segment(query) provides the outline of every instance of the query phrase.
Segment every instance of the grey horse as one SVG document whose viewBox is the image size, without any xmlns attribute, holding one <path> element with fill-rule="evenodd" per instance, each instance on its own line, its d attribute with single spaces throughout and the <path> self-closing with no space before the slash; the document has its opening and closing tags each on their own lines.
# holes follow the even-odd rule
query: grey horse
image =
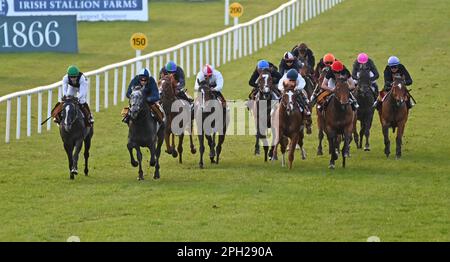
<svg viewBox="0 0 450 262">
<path fill-rule="evenodd" d="M 88 176 L 88 166 L 89 152 L 94 131 L 93 127 L 87 126 L 79 106 L 78 99 L 73 97 L 69 97 L 64 100 L 64 105 L 61 114 L 61 122 L 59 127 L 60 135 L 64 144 L 64 148 L 68 158 L 70 175 L 70 179 L 74 179 L 74 176 L 78 174 L 78 162 L 79 154 L 84 143 L 85 148 L 84 153 L 85 165 L 84 172 L 85 176 Z"/>
<path fill-rule="evenodd" d="M 149 148 L 151 156 L 150 161 L 150 165 L 155 167 L 154 179 L 159 179 L 160 177 L 159 168 L 160 170 L 159 159 L 164 138 L 164 125 L 159 125 L 153 116 L 143 93 L 143 89 L 135 88 L 130 95 L 130 113 L 131 119 L 129 125 L 128 142 L 127 146 L 130 156 L 132 166 L 135 167 L 139 166 L 139 173 L 138 180 L 142 180 L 144 179 L 142 167 L 142 155 L 140 147 L 145 147 Z M 135 159 L 132 152 L 134 148 L 137 153 L 137 162 Z"/>
</svg>

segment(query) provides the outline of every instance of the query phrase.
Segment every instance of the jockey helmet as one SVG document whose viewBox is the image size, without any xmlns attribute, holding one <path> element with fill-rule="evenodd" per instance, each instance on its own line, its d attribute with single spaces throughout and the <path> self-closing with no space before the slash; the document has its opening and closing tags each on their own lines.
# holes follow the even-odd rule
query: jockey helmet
<svg viewBox="0 0 450 262">
<path fill-rule="evenodd" d="M 287 79 L 296 81 L 298 77 L 298 72 L 294 69 L 290 69 L 287 73 Z"/>
<path fill-rule="evenodd" d="M 295 58 L 291 52 L 285 52 L 284 56 L 284 60 L 289 61 L 293 61 Z"/>
<path fill-rule="evenodd" d="M 365 53 L 360 53 L 357 58 L 358 63 L 363 64 L 367 63 L 369 58 L 367 54 Z"/>
<path fill-rule="evenodd" d="M 208 64 L 207 64 L 203 67 L 202 71 L 205 77 L 210 77 L 213 73 L 213 68 Z"/>
<path fill-rule="evenodd" d="M 139 73 L 139 77 L 143 78 L 141 77 L 149 78 L 150 76 L 149 70 L 146 68 L 142 68 L 144 69 L 141 69 Z"/>
<path fill-rule="evenodd" d="M 389 56 L 388 62 L 388 66 L 392 67 L 395 66 L 399 65 L 400 64 L 400 60 L 395 56 L 391 56 L 390 58 Z"/>
<path fill-rule="evenodd" d="M 257 68 L 261 70 L 265 69 L 269 69 L 270 65 L 269 65 L 268 61 L 264 60 L 260 60 L 257 65 Z"/>
<path fill-rule="evenodd" d="M 331 69 L 335 72 L 340 72 L 344 70 L 344 66 L 340 61 L 336 61 L 332 64 Z"/>
<path fill-rule="evenodd" d="M 333 54 L 329 53 L 327 53 L 323 58 L 323 62 L 326 64 L 332 64 L 335 60 L 335 58 Z"/>
<path fill-rule="evenodd" d="M 80 71 L 79 70 L 77 66 L 73 65 L 69 66 L 67 69 L 67 73 L 69 77 L 73 77 L 78 76 Z"/>
<path fill-rule="evenodd" d="M 165 66 L 166 71 L 170 73 L 175 73 L 177 70 L 177 66 L 175 62 L 171 61 L 169 61 Z"/>
</svg>

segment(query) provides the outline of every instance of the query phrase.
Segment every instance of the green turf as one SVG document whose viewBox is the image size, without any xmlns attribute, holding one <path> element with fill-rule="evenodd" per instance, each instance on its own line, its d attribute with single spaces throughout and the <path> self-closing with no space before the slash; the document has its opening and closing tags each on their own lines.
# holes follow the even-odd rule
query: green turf
<svg viewBox="0 0 450 262">
<path fill-rule="evenodd" d="M 389 55 L 396 54 L 406 66 L 414 79 L 413 93 L 419 103 L 411 112 L 404 139 L 403 159 L 385 159 L 378 115 L 374 119 L 370 152 L 357 151 L 352 144 L 352 155 L 345 170 L 340 167 L 333 171 L 328 170 L 328 156 L 315 157 L 317 130 L 304 141 L 309 158 L 303 162 L 297 152 L 293 170 L 282 169 L 279 162 L 265 165 L 260 157 L 252 156 L 254 140 L 253 136 L 230 136 L 226 138 L 221 165 L 216 166 L 206 165 L 206 169 L 198 170 L 198 155 L 185 154 L 185 162 L 181 165 L 165 153 L 161 158 L 161 180 L 152 181 L 149 169 L 145 169 L 146 181 L 136 182 L 137 169 L 131 167 L 126 149 L 127 127 L 121 123 L 118 114 L 122 105 L 96 113 L 96 127 L 91 155 L 91 177 L 78 176 L 75 181 L 69 181 L 66 162 L 59 136 L 54 127 L 51 132 L 0 145 L 0 224 L 0 241 L 64 241 L 71 235 L 79 235 L 82 241 L 354 241 L 365 241 L 370 236 L 378 236 L 383 241 L 450 241 L 450 148 L 448 90 L 444 85 L 449 79 L 444 69 L 450 67 L 450 60 L 441 58 L 447 53 L 450 37 L 449 25 L 445 23 L 450 14 L 447 1 L 375 1 L 347 0 L 339 6 L 308 22 L 271 46 L 238 61 L 219 67 L 225 78 L 224 95 L 234 99 L 245 98 L 249 90 L 247 83 L 257 59 L 264 58 L 278 62 L 283 53 L 298 41 L 306 41 L 313 49 L 318 57 L 330 51 L 349 66 L 359 52 L 366 51 L 373 59 L 381 72 Z M 187 82 L 192 86 L 193 78 Z"/>
</svg>

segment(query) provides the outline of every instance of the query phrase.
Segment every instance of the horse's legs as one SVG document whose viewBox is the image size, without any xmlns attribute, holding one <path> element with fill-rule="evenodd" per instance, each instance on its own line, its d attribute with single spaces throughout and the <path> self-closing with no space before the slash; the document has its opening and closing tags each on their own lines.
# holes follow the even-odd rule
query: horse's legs
<svg viewBox="0 0 450 262">
<path fill-rule="evenodd" d="M 159 179 L 160 178 L 160 174 L 159 169 L 160 171 L 159 159 L 161 154 L 161 150 L 162 144 L 164 141 L 164 130 L 162 130 L 160 129 L 157 134 L 158 140 L 157 138 L 157 143 L 155 155 L 155 161 L 156 159 L 155 166 L 155 173 L 153 178 L 155 179 Z"/>
<path fill-rule="evenodd" d="M 178 155 L 178 153 L 176 149 L 175 148 L 175 134 L 171 133 L 171 149 L 173 158 L 176 158 Z"/>
<path fill-rule="evenodd" d="M 144 180 L 142 166 L 142 154 L 139 146 L 137 147 L 136 147 L 138 163 L 139 168 L 138 175 L 139 173 L 138 180 Z"/>
<path fill-rule="evenodd" d="M 218 138 L 218 143 L 216 149 L 216 164 L 219 164 L 219 159 L 222 149 L 222 145 L 224 142 L 225 138 L 225 134 L 221 135 L 219 135 Z"/>
<path fill-rule="evenodd" d="M 215 153 L 215 146 L 214 139 L 212 135 L 205 135 L 206 139 L 207 139 L 209 148 L 210 149 L 209 158 L 210 156 L 211 163 L 215 163 L 215 162 L 214 158 L 216 154 Z"/>
<path fill-rule="evenodd" d="M 403 121 L 399 123 L 398 122 L 398 126 L 396 140 L 396 159 L 400 159 L 401 157 L 402 151 L 401 153 L 402 141 L 402 137 L 403 135 L 406 122 L 407 121 Z"/>
<path fill-rule="evenodd" d="M 84 172 L 85 176 L 88 176 L 89 169 L 88 168 L 88 160 L 90 155 L 89 152 L 90 151 L 92 135 L 88 135 L 84 141 L 84 147 L 85 145 L 84 153 L 85 165 Z"/>
<path fill-rule="evenodd" d="M 164 138 L 166 145 L 166 153 L 171 154 L 172 154 L 172 148 L 170 142 L 170 138 L 171 132 L 170 127 L 167 127 L 165 130 L 164 134 Z"/>
<path fill-rule="evenodd" d="M 133 167 L 137 167 L 138 165 L 138 163 L 134 158 L 132 151 L 134 147 L 131 143 L 128 143 L 127 146 L 130 156 L 130 160 L 131 164 Z"/>
<path fill-rule="evenodd" d="M 289 163 L 289 169 L 292 169 L 293 160 L 294 160 L 295 149 L 297 144 L 298 144 L 299 138 L 299 134 L 294 134 L 293 139 L 292 137 L 291 142 L 289 146 L 289 153 L 288 157 Z"/>
<path fill-rule="evenodd" d="M 387 126 L 383 126 L 382 129 L 383 134 L 384 138 L 384 143 L 385 147 L 384 152 L 387 158 L 390 154 L 390 148 L 389 131 L 389 127 Z"/>
<path fill-rule="evenodd" d="M 80 141 L 77 142 L 75 146 L 75 151 L 73 155 L 73 166 L 71 172 L 75 174 L 76 176 L 78 173 L 78 164 L 79 154 L 82 148 L 83 142 L 83 141 L 81 138 Z"/>
<path fill-rule="evenodd" d="M 179 162 L 181 165 L 182 161 L 183 146 L 184 134 L 185 133 L 183 133 L 179 135 L 178 140 L 179 138 L 178 142 L 178 146 L 177 149 L 179 157 Z"/>
<path fill-rule="evenodd" d="M 300 131 L 299 137 L 298 144 L 299 145 L 301 150 L 302 160 L 305 160 L 306 158 L 306 152 L 304 148 L 303 149 L 304 141 L 303 143 L 304 135 L 304 131 L 302 131 L 304 130 Z"/>
<path fill-rule="evenodd" d="M 150 144 L 148 147 L 148 148 L 150 152 L 150 159 L 149 164 L 151 167 L 155 166 L 156 163 L 155 152 L 156 151 L 155 146 L 154 144 Z"/>
<path fill-rule="evenodd" d="M 192 154 L 195 154 L 196 153 L 196 149 L 193 141 L 192 129 L 193 125 L 193 121 L 192 119 L 194 118 L 191 118 L 191 124 L 189 128 L 189 132 L 190 144 L 190 150 Z"/>
<path fill-rule="evenodd" d="M 335 134 L 327 134 L 329 145 L 329 153 L 331 156 L 329 164 L 329 168 L 332 169 L 336 168 L 335 167 L 335 160 L 337 159 L 336 146 L 337 141 L 336 136 Z"/>
<path fill-rule="evenodd" d="M 372 116 L 371 116 L 366 119 L 365 132 L 366 141 L 364 149 L 364 151 L 370 151 L 370 146 L 369 141 L 371 125 L 372 125 L 372 121 L 373 113 Z"/>
<path fill-rule="evenodd" d="M 204 167 L 203 159 L 203 155 L 205 150 L 204 142 L 204 138 L 203 134 L 199 135 L 198 135 L 200 147 L 199 145 L 200 157 L 199 167 L 202 168 Z"/>
<path fill-rule="evenodd" d="M 282 167 L 285 167 L 286 163 L 285 159 L 285 155 L 288 142 L 288 139 L 286 137 L 282 136 L 280 139 L 280 150 L 282 154 L 282 159 L 281 163 Z M 294 149 L 295 151 L 295 146 Z"/>
<path fill-rule="evenodd" d="M 360 131 L 358 136 L 357 125 L 357 120 L 355 119 L 353 126 L 353 135 L 355 143 L 358 149 L 361 148 L 361 144 L 362 136 L 361 134 L 363 129 L 363 122 L 361 119 L 360 124 Z"/>
<path fill-rule="evenodd" d="M 259 133 L 258 130 L 255 136 L 255 147 L 254 154 L 256 155 L 260 155 L 260 151 L 259 138 Z"/>
<path fill-rule="evenodd" d="M 323 155 L 322 146 L 322 142 L 324 137 L 324 133 L 322 129 L 319 129 L 318 135 L 319 143 L 317 150 L 317 155 Z"/>
<path fill-rule="evenodd" d="M 72 158 L 73 147 L 71 145 L 64 143 L 64 148 L 66 152 L 68 158 L 69 168 L 70 179 L 74 179 L 74 174 L 71 172 L 73 164 L 73 156 Z"/>
</svg>

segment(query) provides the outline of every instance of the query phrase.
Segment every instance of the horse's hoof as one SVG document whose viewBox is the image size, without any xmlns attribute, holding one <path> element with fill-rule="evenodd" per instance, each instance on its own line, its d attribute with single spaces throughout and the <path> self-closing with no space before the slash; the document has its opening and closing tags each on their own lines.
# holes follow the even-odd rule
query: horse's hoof
<svg viewBox="0 0 450 262">
<path fill-rule="evenodd" d="M 85 176 L 88 176 L 88 169 L 85 169 L 84 172 Z"/>
<path fill-rule="evenodd" d="M 175 149 L 172 153 L 172 157 L 175 158 L 179 157 L 178 156 L 177 150 L 176 152 Z"/>
<path fill-rule="evenodd" d="M 131 165 L 134 167 L 137 167 L 138 166 L 138 162 L 136 161 L 131 161 Z"/>
<path fill-rule="evenodd" d="M 259 148 L 255 148 L 254 154 L 256 155 L 260 155 L 260 149 Z"/>
<path fill-rule="evenodd" d="M 335 165 L 334 164 L 330 164 L 329 166 L 329 170 L 330 169 L 334 170 L 335 169 Z"/>
<path fill-rule="evenodd" d="M 197 152 L 195 148 L 191 148 L 191 154 L 196 154 L 196 152 Z"/>
<path fill-rule="evenodd" d="M 78 175 L 78 171 L 76 169 L 72 169 L 71 172 L 71 174 L 76 175 Z"/>
<path fill-rule="evenodd" d="M 364 151 L 370 151 L 371 150 L 369 146 L 366 146 L 364 149 Z"/>
<path fill-rule="evenodd" d="M 317 153 L 318 156 L 322 156 L 323 155 L 323 151 L 322 150 L 318 150 Z"/>
<path fill-rule="evenodd" d="M 154 180 L 160 179 L 160 177 L 159 173 L 156 173 L 156 171 L 153 177 Z"/>
<path fill-rule="evenodd" d="M 213 159 L 215 158 L 210 158 L 212 164 L 215 164 L 217 162 Z"/>
<path fill-rule="evenodd" d="M 310 127 L 306 129 L 306 134 L 310 135 L 311 133 L 312 135 L 312 128 Z"/>
<path fill-rule="evenodd" d="M 144 177 L 143 176 L 139 176 L 138 175 L 137 180 L 140 181 L 144 180 Z"/>
<path fill-rule="evenodd" d="M 156 164 L 156 160 L 150 160 L 149 164 L 150 164 L 151 167 L 154 167 Z"/>
<path fill-rule="evenodd" d="M 201 162 L 199 165 L 200 170 L 201 169 L 205 168 L 204 167 L 204 166 Z"/>
<path fill-rule="evenodd" d="M 171 155 L 172 154 L 172 150 L 165 150 L 166 153 Z"/>
<path fill-rule="evenodd" d="M 396 160 L 400 160 L 401 159 L 401 155 L 396 155 Z"/>
<path fill-rule="evenodd" d="M 385 154 L 387 159 L 388 157 L 389 159 L 390 154 Z"/>
<path fill-rule="evenodd" d="M 74 176 L 71 172 L 70 176 L 70 180 L 74 180 Z"/>
</svg>

